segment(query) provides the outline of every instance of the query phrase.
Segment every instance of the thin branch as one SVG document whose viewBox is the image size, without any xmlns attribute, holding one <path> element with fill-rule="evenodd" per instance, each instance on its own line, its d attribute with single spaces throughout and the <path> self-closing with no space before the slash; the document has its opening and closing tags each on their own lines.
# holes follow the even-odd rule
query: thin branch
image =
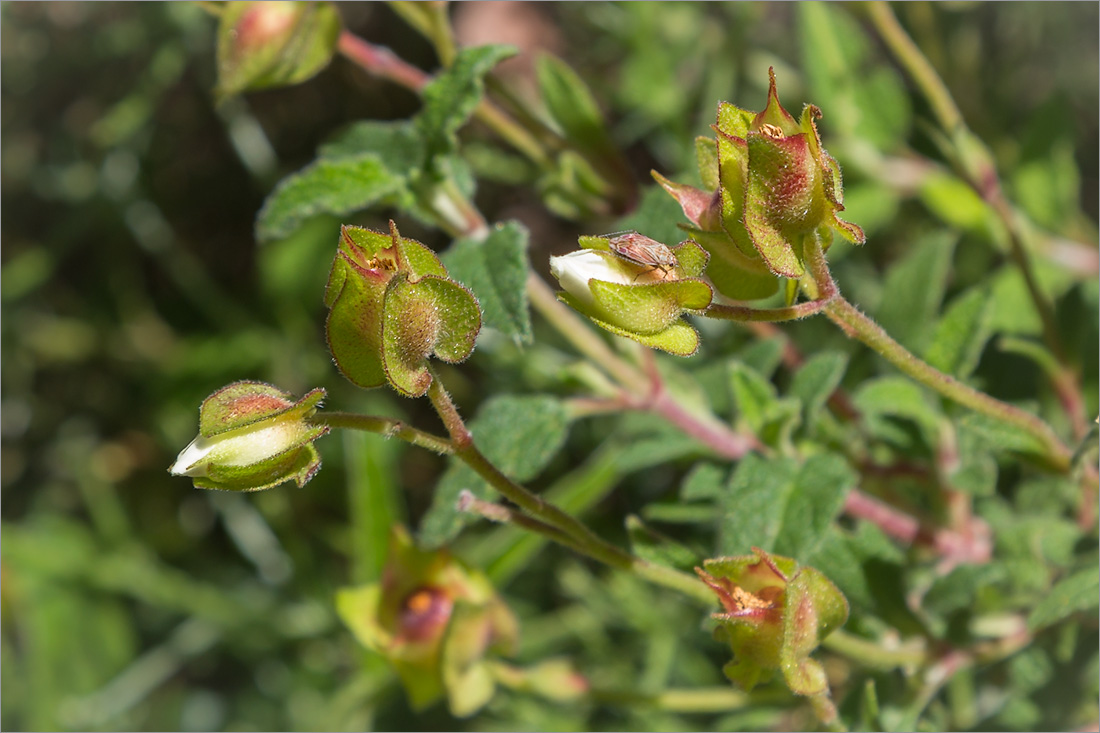
<svg viewBox="0 0 1100 733">
<path fill-rule="evenodd" d="M 401 421 L 389 418 L 342 412 L 327 412 L 321 411 L 311 417 L 309 421 L 314 424 L 327 425 L 331 427 L 358 430 L 377 434 L 387 437 L 396 437 L 409 443 L 426 449 L 441 455 L 449 455 L 453 453 L 453 446 L 448 439 L 412 427 Z"/>
<path fill-rule="evenodd" d="M 827 306 L 830 300 L 820 299 L 786 307 L 774 308 L 756 308 L 718 304 L 712 304 L 701 314 L 706 317 L 743 322 L 778 322 L 798 320 L 820 312 Z"/>
</svg>

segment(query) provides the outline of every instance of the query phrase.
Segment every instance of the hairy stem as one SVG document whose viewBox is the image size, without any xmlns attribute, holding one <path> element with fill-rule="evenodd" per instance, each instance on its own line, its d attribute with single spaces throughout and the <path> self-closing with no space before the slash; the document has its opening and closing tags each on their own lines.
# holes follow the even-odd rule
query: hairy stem
<svg viewBox="0 0 1100 733">
<path fill-rule="evenodd" d="M 481 476 L 499 493 L 543 525 L 547 525 L 556 532 L 547 535 L 550 540 L 559 541 L 558 532 L 566 535 L 570 541 L 569 547 L 609 566 L 633 573 L 649 581 L 675 589 L 698 600 L 711 604 L 715 602 L 714 596 L 706 586 L 693 577 L 668 567 L 653 564 L 632 555 L 596 536 L 580 521 L 507 477 L 480 452 L 451 399 L 443 387 L 437 375 L 433 376 L 428 396 L 448 431 L 455 455 Z M 532 525 L 532 531 L 539 531 L 539 526 Z"/>
<path fill-rule="evenodd" d="M 441 455 L 453 454 L 453 447 L 450 440 L 409 426 L 401 421 L 389 418 L 342 412 L 317 412 L 309 420 L 312 424 L 327 425 L 331 427 L 357 430 L 374 433 L 388 437 L 396 437 L 409 443 Z"/>
<path fill-rule="evenodd" d="M 798 320 L 820 312 L 825 308 L 830 300 L 820 299 L 786 307 L 774 308 L 756 308 L 718 304 L 712 304 L 703 312 L 704 316 L 717 319 L 745 322 L 777 322 Z"/>
<path fill-rule="evenodd" d="M 824 313 L 848 335 L 859 340 L 877 352 L 907 375 L 959 404 L 996 419 L 1020 428 L 1036 438 L 1044 447 L 1047 459 L 1056 470 L 1063 473 L 1069 471 L 1071 453 L 1049 426 L 1038 417 L 983 393 L 936 369 L 913 354 L 886 333 L 884 329 L 860 311 L 840 294 L 826 265 L 820 245 L 815 241 L 806 241 L 807 260 L 812 274 L 821 289 L 838 292 L 824 309 Z"/>
<path fill-rule="evenodd" d="M 1042 325 L 1043 340 L 1057 360 L 1059 368 L 1049 376 L 1078 438 L 1089 430 L 1077 372 L 1069 363 L 1057 326 L 1054 305 L 1039 284 L 1025 239 L 1025 234 L 1020 217 L 1005 196 L 996 167 L 991 157 L 977 141 L 967 126 L 946 85 L 927 58 L 901 26 L 888 4 L 884 2 L 867 3 L 866 10 L 876 30 L 904 69 L 913 79 L 929 101 L 940 125 L 945 132 L 951 155 L 958 161 L 960 170 L 967 182 L 983 199 L 999 218 L 1008 234 L 1010 257 L 1019 270 Z"/>
<path fill-rule="evenodd" d="M 981 392 L 936 369 L 918 358 L 887 334 L 880 326 L 841 296 L 831 301 L 824 313 L 846 333 L 866 344 L 909 376 L 959 404 L 991 417 L 1022 429 L 1037 439 L 1045 447 L 1047 459 L 1057 471 L 1066 472 L 1070 467 L 1070 451 L 1047 424 L 1036 416 Z"/>
</svg>

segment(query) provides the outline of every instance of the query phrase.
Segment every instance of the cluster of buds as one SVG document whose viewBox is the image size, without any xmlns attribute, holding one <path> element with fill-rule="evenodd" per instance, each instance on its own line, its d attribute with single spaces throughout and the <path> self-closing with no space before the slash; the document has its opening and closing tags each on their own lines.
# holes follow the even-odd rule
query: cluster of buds
<svg viewBox="0 0 1100 733">
<path fill-rule="evenodd" d="M 840 166 L 823 150 L 815 121 L 823 115 L 816 106 L 806 105 L 798 121 L 779 103 L 774 74 L 771 70 L 767 106 L 758 115 L 724 102 L 719 105 L 714 141 L 701 137 L 697 148 L 701 177 L 710 192 L 672 182 L 654 171 L 653 176 L 679 203 L 693 226 L 687 231 L 712 255 L 708 276 L 722 295 L 743 301 L 765 297 L 777 291 L 779 277 L 797 280 L 805 275 L 804 248 L 809 237 L 818 239 L 817 245 L 827 250 L 835 231 L 856 244 L 866 240 L 860 227 L 841 220 L 837 214 L 844 210 Z"/>
<path fill-rule="evenodd" d="M 249 491 L 265 489 L 293 479 L 300 487 L 310 480 L 322 463 L 312 442 L 329 431 L 328 426 L 311 424 L 308 419 L 314 414 L 325 394 L 323 389 L 314 389 L 297 401 L 289 394 L 263 382 L 241 381 L 227 386 L 210 395 L 200 407 L 199 434 L 180 454 L 169 470 L 171 474 L 189 476 L 197 488 Z"/>
<path fill-rule="evenodd" d="M 615 235 L 583 236 L 578 240 L 582 249 L 560 257 L 551 257 L 551 271 L 563 289 L 559 298 L 606 330 L 681 356 L 689 356 L 697 350 L 699 342 L 698 332 L 680 318 L 686 312 L 701 311 L 710 304 L 714 293 L 701 276 L 707 265 L 708 255 L 699 245 L 689 239 L 672 248 L 633 231 Z"/>
<path fill-rule="evenodd" d="M 753 547 L 754 555 L 717 558 L 704 561 L 704 569 L 696 568 L 698 575 L 716 594 L 724 610 L 711 616 L 718 622 L 715 637 L 729 643 L 735 659 L 724 667 L 724 673 L 747 691 L 777 670 L 781 670 L 787 686 L 797 694 L 813 697 L 829 695 L 824 668 L 809 656 L 825 637 L 847 620 L 849 609 L 846 598 L 823 574 L 811 567 L 800 567 L 794 559 L 773 555 Z"/>
<path fill-rule="evenodd" d="M 331 270 L 325 296 L 329 313 L 326 323 L 326 337 L 337 367 L 346 378 L 362 388 L 373 388 L 388 383 L 398 392 L 411 398 L 425 394 L 432 380 L 427 361 L 432 355 L 451 364 L 465 360 L 473 350 L 482 321 L 478 302 L 468 289 L 449 278 L 446 269 L 434 253 L 417 241 L 401 237 L 392 220 L 388 235 L 354 226 L 342 226 L 338 251 Z"/>
<path fill-rule="evenodd" d="M 405 530 L 398 526 L 392 532 L 389 556 L 379 583 L 338 591 L 336 603 L 338 613 L 361 644 L 387 658 L 399 676 L 412 706 L 419 710 L 446 696 L 451 712 L 460 718 L 474 713 L 490 699 L 495 689 L 495 674 L 488 654 L 512 654 L 518 638 L 518 624 L 513 614 L 495 593 L 487 578 L 441 551 L 427 552 L 417 548 Z"/>
</svg>

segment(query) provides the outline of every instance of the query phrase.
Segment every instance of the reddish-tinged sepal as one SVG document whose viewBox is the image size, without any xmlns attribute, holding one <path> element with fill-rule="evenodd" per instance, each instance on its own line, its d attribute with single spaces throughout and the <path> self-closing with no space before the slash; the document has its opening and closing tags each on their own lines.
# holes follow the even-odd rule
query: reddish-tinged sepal
<svg viewBox="0 0 1100 733">
<path fill-rule="evenodd" d="M 482 321 L 477 301 L 468 289 L 449 278 L 443 265 L 431 250 L 414 240 L 401 237 L 392 221 L 389 234 L 348 226 L 342 228 L 340 242 L 325 294 L 325 305 L 330 309 L 325 328 L 330 350 L 341 373 L 358 386 L 370 389 L 388 383 L 403 396 L 420 397 L 432 382 L 427 360 L 433 356 L 452 363 L 464 360 L 472 352 Z"/>
<path fill-rule="evenodd" d="M 777 276 L 797 280 L 805 275 L 804 244 L 808 238 L 817 237 L 826 248 L 835 229 L 852 242 L 864 243 L 862 229 L 839 218 L 839 212 L 844 211 L 840 167 L 822 148 L 816 124 L 822 113 L 814 105 L 807 105 L 797 120 L 779 104 L 774 72 L 770 72 L 768 99 L 765 109 L 756 115 L 726 102 L 720 103 L 715 127 L 715 155 L 698 155 L 702 180 L 715 186 L 713 194 L 669 181 L 654 172 L 654 176 L 679 203 L 694 226 L 692 236 L 710 253 L 711 261 L 707 274 L 721 294 L 741 301 L 772 295 L 778 288 Z"/>
<path fill-rule="evenodd" d="M 719 623 L 715 635 L 730 644 L 735 659 L 723 668 L 729 678 L 748 690 L 778 670 L 791 690 L 799 695 L 814 696 L 829 695 L 823 669 L 810 655 L 827 635 L 845 622 L 848 615 L 848 601 L 824 575 L 813 568 L 798 565 L 794 559 L 766 553 L 754 547 L 754 555 L 711 559 L 704 562 L 704 569 L 695 568 L 700 577 L 715 593 L 724 610 L 711 616 Z"/>
</svg>

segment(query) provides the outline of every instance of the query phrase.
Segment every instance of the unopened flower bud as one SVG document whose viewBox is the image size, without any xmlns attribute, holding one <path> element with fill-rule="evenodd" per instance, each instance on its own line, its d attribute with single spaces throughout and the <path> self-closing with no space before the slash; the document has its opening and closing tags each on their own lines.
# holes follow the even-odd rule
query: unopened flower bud
<svg viewBox="0 0 1100 733">
<path fill-rule="evenodd" d="M 712 255 L 708 275 L 722 294 L 739 299 L 753 299 L 772 294 L 777 288 L 776 276 L 797 279 L 805 274 L 804 249 L 807 238 L 816 237 L 824 249 L 830 245 L 834 230 L 854 243 L 864 243 L 862 229 L 838 218 L 844 208 L 839 165 L 823 149 L 815 123 L 822 111 L 808 104 L 798 121 L 780 105 L 772 71 L 766 108 L 757 115 L 727 103 L 720 103 L 716 125 L 717 171 L 714 156 L 699 156 L 702 179 L 718 184 L 712 193 L 669 181 L 655 172 L 654 177 L 678 202 L 696 229 L 688 231 Z"/>
<path fill-rule="evenodd" d="M 332 58 L 342 26 L 339 14 L 331 4 L 326 2 L 240 2 L 224 3 L 218 33 L 218 94 L 223 98 L 246 91 L 303 82 L 321 71 Z"/>
<path fill-rule="evenodd" d="M 700 577 L 716 594 L 724 610 L 711 616 L 720 623 L 715 634 L 730 644 L 735 659 L 723 668 L 730 679 L 748 690 L 775 671 L 781 670 L 788 687 L 797 694 L 810 696 L 827 695 L 828 689 L 823 669 L 809 655 L 829 633 L 845 623 L 849 611 L 846 597 L 822 574 L 813 568 L 799 565 L 794 559 L 766 553 L 754 547 L 754 555 L 711 559 L 704 562 L 704 569 L 695 568 Z"/>
<path fill-rule="evenodd" d="M 551 259 L 551 271 L 564 290 L 558 297 L 608 331 L 675 354 L 688 356 L 698 348 L 698 333 L 680 319 L 685 312 L 702 310 L 708 306 L 713 296 L 710 286 L 699 277 L 706 265 L 707 255 L 696 243 L 688 241 L 671 248 L 635 232 L 600 237 L 580 237 L 580 244 L 584 249 Z"/>
<path fill-rule="evenodd" d="M 326 325 L 327 340 L 338 368 L 352 383 L 367 389 L 388 383 L 404 396 L 423 396 L 431 381 L 427 360 L 433 356 L 452 363 L 464 360 L 472 352 L 482 321 L 477 301 L 467 288 L 452 280 L 435 254 L 421 243 L 400 236 L 392 221 L 389 235 L 351 226 L 342 227 L 338 252 L 331 271 L 324 301 L 330 310 Z"/>
<path fill-rule="evenodd" d="M 295 403 L 292 396 L 266 383 L 242 381 L 230 385 L 216 392 L 205 400 L 200 411 L 200 433 L 180 454 L 168 471 L 174 475 L 190 476 L 197 488 L 249 491 L 268 488 L 293 479 L 299 487 L 308 482 L 320 467 L 321 461 L 312 442 L 328 432 L 328 427 L 307 422 L 325 395 L 324 389 L 314 389 Z"/>
</svg>

